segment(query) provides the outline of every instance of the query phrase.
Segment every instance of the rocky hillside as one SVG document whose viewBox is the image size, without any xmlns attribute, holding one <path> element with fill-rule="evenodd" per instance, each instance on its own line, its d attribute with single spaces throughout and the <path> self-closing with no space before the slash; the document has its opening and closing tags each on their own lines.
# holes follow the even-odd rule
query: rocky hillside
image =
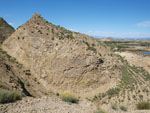
<svg viewBox="0 0 150 113">
<path fill-rule="evenodd" d="M 32 76 L 29 69 L 25 68 L 24 67 L 23 65 L 16 61 L 16 59 L 7 54 L 7 53 L 0 48 L 0 89 L 3 89 L 17 91 L 21 92 L 27 96 L 40 97 L 44 94 L 46 94 L 46 91 L 44 91 L 44 87 L 42 87 L 40 83 Z"/>
<path fill-rule="evenodd" d="M 85 98 L 89 101 L 94 103 L 98 109 L 104 109 L 110 113 L 118 113 L 122 112 L 122 109 L 131 112 L 135 110 L 138 102 L 143 101 L 150 101 L 150 87 L 149 89 L 150 81 L 150 74 L 141 67 L 136 67 L 135 65 L 131 65 L 122 57 L 112 52 L 110 48 L 106 46 L 103 42 L 99 42 L 96 40 L 84 34 L 79 33 L 70 31 L 62 27 L 54 25 L 43 19 L 39 14 L 34 14 L 31 19 L 21 26 L 7 39 L 3 42 L 2 47 L 0 51 L 0 73 L 1 77 L 0 82 L 0 88 L 5 89 L 14 90 L 14 89 L 22 92 L 27 95 L 37 97 L 48 95 L 55 94 L 59 97 L 59 95 L 65 92 L 69 92 L 77 97 L 79 97 L 80 101 Z M 57 106 L 64 106 L 66 110 L 61 107 L 56 110 L 58 111 L 62 109 L 67 112 L 73 112 L 77 107 L 81 107 L 82 109 L 77 109 L 77 113 L 81 110 L 81 113 L 84 112 L 84 104 L 80 105 L 75 105 L 70 109 L 66 108 L 68 105 L 59 100 L 55 103 L 50 97 L 46 97 L 48 100 L 43 99 L 45 98 L 37 99 L 30 98 L 28 103 L 33 105 L 29 107 L 26 103 L 26 99 L 19 102 L 23 104 L 18 104 L 14 110 L 14 112 L 19 111 L 20 106 L 25 112 L 32 112 L 35 106 L 39 108 L 37 112 L 40 112 L 41 108 L 44 112 L 52 112 L 51 107 L 47 108 L 47 104 L 43 103 L 52 103 L 57 105 L 51 106 L 55 113 Z M 5 111 L 6 108 L 9 113 L 15 104 L 2 105 L 1 109 Z M 91 107 L 92 112 L 97 108 Z M 89 108 L 86 112 L 91 112 Z M 39 100 L 40 104 L 36 104 Z M 85 109 L 89 107 L 86 105 Z"/>
<path fill-rule="evenodd" d="M 107 91 L 110 87 L 115 87 L 117 81 L 120 77 L 121 73 L 120 72 L 120 61 L 118 61 L 116 56 L 102 43 L 100 43 L 94 39 L 86 35 L 74 32 L 69 31 L 64 28 L 52 24 L 43 19 L 39 14 L 34 14 L 32 18 L 20 27 L 3 43 L 2 48 L 10 55 L 15 58 L 19 63 L 23 64 L 26 68 L 30 69 L 31 74 L 48 90 L 46 91 L 51 91 L 57 93 L 62 93 L 68 91 L 79 96 L 92 96 L 96 94 L 100 91 L 103 92 Z"/>
<path fill-rule="evenodd" d="M 0 43 L 1 43 L 11 35 L 15 30 L 12 26 L 11 26 L 2 18 L 0 18 Z"/>
<path fill-rule="evenodd" d="M 24 67 L 23 65 L 16 60 L 16 58 L 12 57 L 9 55 L 8 55 L 6 51 L 2 50 L 1 45 L 1 44 L 0 45 L 0 92 L 1 94 L 1 89 L 9 90 L 10 91 L 16 91 L 21 92 L 26 95 L 28 96 L 39 97 L 43 95 L 42 93 L 44 90 L 44 88 L 38 83 L 40 82 L 36 82 L 36 78 L 35 78 L 32 76 L 30 76 L 31 74 L 29 69 Z M 13 27 L 12 27 L 2 18 L 0 18 L 0 42 L 1 43 L 8 38 L 11 34 L 15 31 Z M 43 91 L 41 90 L 42 91 L 39 90 L 43 88 Z M 38 93 L 33 93 L 36 92 Z M 44 93 L 46 93 L 45 91 Z M 39 87 L 36 87 L 37 86 Z"/>
</svg>

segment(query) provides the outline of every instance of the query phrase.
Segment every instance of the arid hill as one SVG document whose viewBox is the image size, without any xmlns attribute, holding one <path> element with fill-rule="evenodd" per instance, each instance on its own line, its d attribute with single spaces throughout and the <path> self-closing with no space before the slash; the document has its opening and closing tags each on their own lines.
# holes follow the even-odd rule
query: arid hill
<svg viewBox="0 0 150 113">
<path fill-rule="evenodd" d="M 23 64 L 26 68 L 30 69 L 31 74 L 48 90 L 46 91 L 51 91 L 56 93 L 60 93 L 68 91 L 77 95 L 82 96 L 92 96 L 98 93 L 99 91 L 104 92 L 110 88 L 116 86 L 116 82 L 120 77 L 121 73 L 120 72 L 119 62 L 114 54 L 102 43 L 100 43 L 94 39 L 86 35 L 74 32 L 69 31 L 64 28 L 52 24 L 43 19 L 39 14 L 34 14 L 32 18 L 20 27 L 3 43 L 2 48 L 10 55 L 15 58 L 19 63 Z"/>
<path fill-rule="evenodd" d="M 12 107 L 13 109 L 15 104 L 16 106 L 13 112 L 24 110 L 26 113 L 31 112 L 35 109 L 35 105 L 38 107 L 37 112 L 41 112 L 41 108 L 43 112 L 52 112 L 51 108 L 55 108 L 53 110 L 58 112 L 63 110 L 67 112 L 72 112 L 78 113 L 82 107 L 82 112 L 84 113 L 84 109 L 89 108 L 92 101 L 95 105 L 85 112 L 90 112 L 95 110 L 96 105 L 97 109 L 104 109 L 110 113 L 120 113 L 122 109 L 130 111 L 135 111 L 137 103 L 141 101 L 146 101 L 150 100 L 149 93 L 150 95 L 150 74 L 141 67 L 136 67 L 135 65 L 131 65 L 122 57 L 115 53 L 111 50 L 111 46 L 109 47 L 105 44 L 94 39 L 84 34 L 79 33 L 70 31 L 62 27 L 54 25 L 43 19 L 39 14 L 34 14 L 31 19 L 17 29 L 9 38 L 4 41 L 0 50 L 0 66 L 3 68 L 0 68 L 0 88 L 4 89 L 21 91 L 26 95 L 36 97 L 43 97 L 40 99 L 34 98 L 26 98 L 19 102 L 12 104 L 8 104 L 3 107 L 0 107 L 0 110 L 12 112 Z M 64 109 L 61 105 L 66 106 L 61 100 L 56 101 L 54 100 L 50 100 L 54 97 L 57 98 L 66 91 L 74 95 L 78 98 L 79 97 L 81 104 L 79 102 L 79 106 L 73 105 L 71 109 Z M 55 105 L 47 108 L 48 104 L 45 103 L 55 103 Z M 87 102 L 87 105 L 82 103 L 85 98 L 87 99 L 85 103 Z M 49 96 L 46 99 L 42 96 Z M 54 96 L 55 93 L 58 97 Z M 61 107 L 57 109 L 58 106 L 61 106 Z M 26 102 L 29 102 L 28 106 Z M 78 109 L 76 111 L 72 109 Z M 115 111 L 116 108 L 119 111 Z"/>
<path fill-rule="evenodd" d="M 0 43 L 1 43 L 11 35 L 15 30 L 12 26 L 7 23 L 3 18 L 0 18 Z"/>
</svg>

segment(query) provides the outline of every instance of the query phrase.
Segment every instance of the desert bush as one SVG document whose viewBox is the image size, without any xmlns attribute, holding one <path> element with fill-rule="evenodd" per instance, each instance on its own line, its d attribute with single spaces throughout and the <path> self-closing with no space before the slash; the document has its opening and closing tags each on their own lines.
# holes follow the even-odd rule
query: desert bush
<svg viewBox="0 0 150 113">
<path fill-rule="evenodd" d="M 94 112 L 95 113 L 108 113 L 105 111 L 100 109 Z"/>
<path fill-rule="evenodd" d="M 140 102 L 136 105 L 137 109 L 142 110 L 146 109 L 150 109 L 150 103 L 148 102 L 146 102 L 142 101 L 144 102 Z"/>
<path fill-rule="evenodd" d="M 51 32 L 54 33 L 54 29 L 51 29 Z"/>
<path fill-rule="evenodd" d="M 23 95 L 21 93 L 14 91 L 10 91 L 2 89 L 0 89 L 0 103 L 3 103 L 1 104 L 6 103 L 13 102 L 17 100 L 21 100 Z"/>
<path fill-rule="evenodd" d="M 79 101 L 79 99 L 78 99 L 69 93 L 65 93 L 61 95 L 61 99 L 66 102 L 73 103 L 78 103 Z"/>
<path fill-rule="evenodd" d="M 72 34 L 68 35 L 67 34 L 66 38 L 71 39 L 73 39 L 74 38 Z"/>
<path fill-rule="evenodd" d="M 143 95 L 139 95 L 139 97 L 142 101 L 143 98 Z"/>
<path fill-rule="evenodd" d="M 25 73 L 25 74 L 29 76 L 30 74 L 31 76 L 30 70 L 26 70 Z"/>
<path fill-rule="evenodd" d="M 112 96 L 117 95 L 119 94 L 120 90 L 119 88 L 111 88 L 113 89 L 109 89 L 107 92 L 108 96 Z"/>
<path fill-rule="evenodd" d="M 127 111 L 127 107 L 123 106 L 120 106 L 120 109 L 123 111 Z"/>
<path fill-rule="evenodd" d="M 89 46 L 91 45 L 87 42 L 83 41 L 83 44 L 84 42 L 87 46 L 88 47 L 87 50 L 90 50 L 96 53 L 97 52 L 96 48 L 92 47 L 95 45 Z"/>
<path fill-rule="evenodd" d="M 59 96 L 59 93 L 56 93 L 56 96 Z"/>
<path fill-rule="evenodd" d="M 111 105 L 112 109 L 117 110 L 118 110 L 118 106 L 115 104 L 113 104 Z"/>
<path fill-rule="evenodd" d="M 88 50 L 90 50 L 96 53 L 96 48 L 92 47 L 93 46 L 88 46 Z"/>
</svg>

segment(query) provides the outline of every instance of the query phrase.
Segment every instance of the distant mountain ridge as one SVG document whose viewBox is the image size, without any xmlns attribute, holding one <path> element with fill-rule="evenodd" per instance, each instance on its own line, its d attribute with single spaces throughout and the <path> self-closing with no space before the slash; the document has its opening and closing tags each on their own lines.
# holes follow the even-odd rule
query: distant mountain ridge
<svg viewBox="0 0 150 113">
<path fill-rule="evenodd" d="M 0 17 L 0 42 L 3 42 L 6 38 L 7 40 L 7 36 L 8 38 L 15 30 L 12 26 L 7 23 L 4 19 Z"/>
</svg>

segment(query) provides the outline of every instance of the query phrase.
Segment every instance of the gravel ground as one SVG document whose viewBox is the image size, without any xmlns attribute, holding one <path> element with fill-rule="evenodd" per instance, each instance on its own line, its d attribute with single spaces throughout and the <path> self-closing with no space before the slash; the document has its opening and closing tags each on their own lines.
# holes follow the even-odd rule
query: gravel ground
<svg viewBox="0 0 150 113">
<path fill-rule="evenodd" d="M 15 102 L 16 103 L 4 104 L 0 104 L 0 113 L 93 113 L 96 109 L 96 107 L 91 103 L 85 100 L 80 101 L 79 104 L 71 104 L 64 102 L 57 98 L 44 97 L 39 99 L 31 98 L 24 98 L 23 100 Z"/>
<path fill-rule="evenodd" d="M 37 99 L 38 98 L 25 97 L 27 98 L 23 98 L 21 101 L 13 102 L 15 103 L 4 104 L 0 104 L 0 113 L 94 113 L 96 110 L 96 106 L 90 102 L 86 100 L 82 100 L 77 104 L 70 104 L 66 102 L 63 102 L 61 99 L 57 98 L 48 97 L 44 97 Z M 114 110 L 109 107 L 111 106 L 103 106 L 102 108 L 109 113 L 150 113 L 150 110 L 142 110 L 128 111 Z"/>
</svg>

